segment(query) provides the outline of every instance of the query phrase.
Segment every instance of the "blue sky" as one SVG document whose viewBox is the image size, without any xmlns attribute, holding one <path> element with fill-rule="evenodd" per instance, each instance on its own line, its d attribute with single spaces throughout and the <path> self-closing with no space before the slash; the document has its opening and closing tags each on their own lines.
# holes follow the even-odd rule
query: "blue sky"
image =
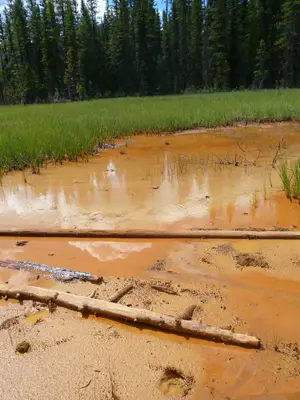
<svg viewBox="0 0 300 400">
<path fill-rule="evenodd" d="M 2 11 L 5 4 L 5 0 L 0 0 L 0 11 Z"/>
</svg>

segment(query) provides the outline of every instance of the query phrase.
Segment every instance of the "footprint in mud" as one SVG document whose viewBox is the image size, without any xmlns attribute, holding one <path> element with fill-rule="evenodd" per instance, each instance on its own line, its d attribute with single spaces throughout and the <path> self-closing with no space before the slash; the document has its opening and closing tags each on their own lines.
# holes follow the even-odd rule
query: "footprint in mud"
<svg viewBox="0 0 300 400">
<path fill-rule="evenodd" d="M 183 374 L 175 369 L 171 368 L 166 368 L 163 375 L 158 384 L 158 388 L 165 396 L 170 397 L 183 397 L 187 395 L 192 388 L 195 380 L 191 377 L 184 376 Z"/>
</svg>

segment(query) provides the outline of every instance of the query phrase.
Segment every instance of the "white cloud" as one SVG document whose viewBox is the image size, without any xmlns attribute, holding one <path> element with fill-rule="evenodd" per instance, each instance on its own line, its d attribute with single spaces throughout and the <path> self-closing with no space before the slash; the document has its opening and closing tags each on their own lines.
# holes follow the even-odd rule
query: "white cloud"
<svg viewBox="0 0 300 400">
<path fill-rule="evenodd" d="M 102 16 L 103 18 L 103 16 L 105 12 L 106 6 L 106 2 L 103 0 L 99 0 L 98 5 L 98 12 L 101 18 Z M 2 0 L 0 0 L 1 3 Z"/>
</svg>

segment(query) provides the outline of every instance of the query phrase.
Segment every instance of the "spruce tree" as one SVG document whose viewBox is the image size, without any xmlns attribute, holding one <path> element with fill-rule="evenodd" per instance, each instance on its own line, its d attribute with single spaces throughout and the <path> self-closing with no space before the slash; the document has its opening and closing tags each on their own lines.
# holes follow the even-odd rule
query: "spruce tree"
<svg viewBox="0 0 300 400">
<path fill-rule="evenodd" d="M 281 55 L 281 84 L 290 87 L 300 87 L 300 44 L 299 40 L 300 24 L 300 0 L 286 0 L 283 5 L 282 10 L 282 19 L 280 25 L 280 36 L 276 46 Z"/>
<path fill-rule="evenodd" d="M 192 0 L 191 9 L 190 39 L 190 66 L 189 70 L 190 74 L 190 81 L 191 85 L 198 89 L 203 86 L 203 5 L 202 0 Z"/>
</svg>

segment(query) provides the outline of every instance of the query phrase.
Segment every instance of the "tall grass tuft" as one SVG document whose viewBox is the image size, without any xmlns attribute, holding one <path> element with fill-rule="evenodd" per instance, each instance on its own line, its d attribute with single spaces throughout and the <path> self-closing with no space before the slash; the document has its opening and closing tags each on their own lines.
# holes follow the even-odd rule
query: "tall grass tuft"
<svg viewBox="0 0 300 400">
<path fill-rule="evenodd" d="M 293 183 L 293 197 L 298 200 L 298 201 L 300 205 L 300 158 L 292 164 Z"/>
<path fill-rule="evenodd" d="M 287 160 L 282 160 L 279 165 L 278 172 L 287 198 L 291 200 L 292 202 L 292 190 L 293 180 L 293 176 L 290 170 L 289 169 Z"/>
</svg>

